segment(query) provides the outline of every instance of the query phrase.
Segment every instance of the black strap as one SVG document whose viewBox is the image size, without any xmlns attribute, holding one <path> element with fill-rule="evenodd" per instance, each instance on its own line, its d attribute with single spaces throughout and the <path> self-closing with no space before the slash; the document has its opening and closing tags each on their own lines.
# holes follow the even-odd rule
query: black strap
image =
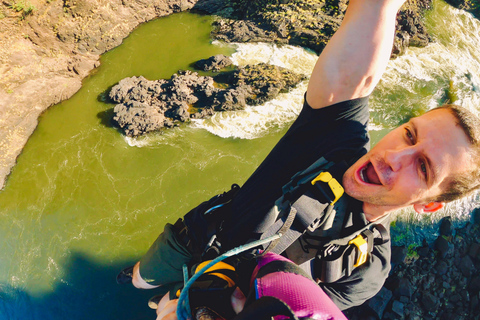
<svg viewBox="0 0 480 320">
<path fill-rule="evenodd" d="M 330 218 L 333 211 L 333 206 L 331 206 L 333 193 L 328 194 L 329 188 L 323 183 L 317 183 L 312 186 L 311 181 L 321 173 L 327 170 L 337 181 L 341 181 L 343 174 L 347 168 L 347 163 L 343 161 L 336 164 L 329 162 L 322 158 L 320 159 L 306 170 L 293 176 L 291 181 L 282 188 L 284 192 L 283 197 L 278 200 L 275 206 L 280 207 L 283 212 L 279 212 L 280 218 L 271 226 L 267 230 L 262 236 L 262 239 L 279 233 L 283 235 L 264 250 L 264 254 L 269 251 L 279 254 L 283 252 L 307 230 L 313 231 Z M 295 212 L 294 219 L 292 222 L 292 212 Z M 284 212 L 288 210 L 288 215 Z"/>
</svg>

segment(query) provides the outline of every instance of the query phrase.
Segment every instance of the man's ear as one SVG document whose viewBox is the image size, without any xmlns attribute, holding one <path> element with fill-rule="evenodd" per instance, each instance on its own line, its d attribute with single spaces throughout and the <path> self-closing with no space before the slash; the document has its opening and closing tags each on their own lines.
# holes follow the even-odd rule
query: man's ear
<svg viewBox="0 0 480 320">
<path fill-rule="evenodd" d="M 443 202 L 431 202 L 427 204 L 414 204 L 413 206 L 415 211 L 420 214 L 425 213 L 431 213 L 443 208 L 444 204 Z"/>
</svg>

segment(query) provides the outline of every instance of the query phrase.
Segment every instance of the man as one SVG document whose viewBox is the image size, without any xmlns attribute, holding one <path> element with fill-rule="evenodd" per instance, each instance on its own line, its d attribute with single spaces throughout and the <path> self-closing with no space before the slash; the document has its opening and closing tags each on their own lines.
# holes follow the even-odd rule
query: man
<svg viewBox="0 0 480 320">
<path fill-rule="evenodd" d="M 367 130 L 368 115 L 367 100 L 386 68 L 390 56 L 394 35 L 396 14 L 405 0 L 351 0 L 341 26 L 321 54 L 311 76 L 303 110 L 293 125 L 232 200 L 230 220 L 225 221 L 223 247 L 232 248 L 254 238 L 259 238 L 265 230 L 261 224 L 264 216 L 282 194 L 282 188 L 295 173 L 303 170 L 322 157 L 334 162 L 345 160 L 351 165 L 343 176 L 342 183 L 346 194 L 342 210 L 337 208 L 333 227 L 322 231 L 321 236 L 335 237 L 342 233 L 349 221 L 362 224 L 376 221 L 397 209 L 411 206 L 419 213 L 436 211 L 443 206 L 443 202 L 454 200 L 478 188 L 479 121 L 463 109 L 453 106 L 436 109 L 410 121 L 389 133 L 367 153 L 369 141 Z M 368 262 L 354 270 L 351 275 L 330 283 L 318 283 L 341 310 L 359 305 L 376 294 L 384 283 L 390 269 L 390 244 L 375 245 Z M 133 270 L 133 284 L 140 288 L 152 288 L 181 279 L 181 265 L 190 261 L 191 255 L 175 236 L 175 230 L 169 225 Z M 303 236 L 283 252 L 288 258 L 312 271 L 313 279 L 318 278 L 312 258 L 316 256 L 315 232 Z"/>
</svg>

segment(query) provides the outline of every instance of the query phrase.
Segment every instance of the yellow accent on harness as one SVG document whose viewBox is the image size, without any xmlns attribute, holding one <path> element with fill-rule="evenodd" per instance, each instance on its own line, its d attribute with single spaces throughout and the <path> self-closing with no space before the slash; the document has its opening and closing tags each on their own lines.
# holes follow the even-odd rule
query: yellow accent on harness
<svg viewBox="0 0 480 320">
<path fill-rule="evenodd" d="M 349 244 L 354 244 L 358 249 L 359 254 L 358 257 L 357 261 L 354 265 L 354 267 L 357 267 L 361 265 L 366 262 L 367 258 L 368 251 L 368 245 L 366 240 L 360 235 L 357 236 L 357 237 L 350 241 L 349 240 Z"/>
<path fill-rule="evenodd" d="M 224 280 L 227 282 L 229 287 L 231 287 L 235 286 L 235 282 L 229 277 L 222 273 L 218 272 L 212 272 L 212 271 L 224 269 L 235 271 L 234 267 L 228 264 L 221 261 L 220 261 L 205 271 L 205 275 L 207 272 Z M 196 273 L 199 271 L 211 261 L 210 259 L 199 264 L 196 269 L 195 272 Z"/>
<path fill-rule="evenodd" d="M 311 181 L 312 185 L 313 185 L 318 181 L 326 182 L 332 191 L 335 197 L 334 201 L 329 205 L 333 206 L 336 201 L 343 195 L 344 191 L 344 189 L 336 179 L 332 177 L 332 175 L 328 172 L 321 172 L 316 178 Z"/>
</svg>

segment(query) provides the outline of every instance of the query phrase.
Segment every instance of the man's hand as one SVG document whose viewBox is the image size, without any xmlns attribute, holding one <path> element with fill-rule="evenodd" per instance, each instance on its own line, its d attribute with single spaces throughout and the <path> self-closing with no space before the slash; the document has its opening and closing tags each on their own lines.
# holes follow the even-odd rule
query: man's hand
<svg viewBox="0 0 480 320">
<path fill-rule="evenodd" d="M 169 297 L 169 293 L 167 293 L 160 301 L 158 305 L 157 312 L 157 316 L 156 320 L 178 320 L 176 313 L 177 303 L 178 305 L 178 299 L 170 300 Z M 239 288 L 237 287 L 232 294 L 231 299 L 232 307 L 236 314 L 242 311 L 246 301 L 246 298 Z"/>
</svg>

